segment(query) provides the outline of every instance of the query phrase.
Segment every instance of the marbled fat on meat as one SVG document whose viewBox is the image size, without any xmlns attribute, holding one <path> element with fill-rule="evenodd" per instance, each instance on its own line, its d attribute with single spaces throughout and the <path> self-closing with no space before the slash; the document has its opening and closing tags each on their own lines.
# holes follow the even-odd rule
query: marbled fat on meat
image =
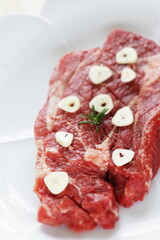
<svg viewBox="0 0 160 240">
<path fill-rule="evenodd" d="M 35 124 L 35 135 L 37 147 L 37 154 L 36 169 L 37 175 L 34 190 L 37 194 L 41 202 L 41 206 L 38 213 L 38 219 L 40 222 L 55 226 L 65 223 L 71 229 L 78 232 L 93 229 L 97 225 L 106 229 L 113 228 L 118 218 L 118 204 L 128 207 L 135 202 L 144 198 L 149 189 L 151 180 L 157 173 L 160 163 L 160 51 L 160 47 L 155 43 L 142 37 L 128 32 L 118 30 L 111 33 L 108 37 L 102 49 L 97 48 L 86 51 L 81 51 L 68 54 L 61 59 L 59 65 L 55 69 L 50 82 L 48 98 L 44 106 L 39 114 Z M 109 94 L 114 102 L 114 107 L 112 111 L 106 115 L 104 121 L 99 127 L 99 132 L 96 134 L 95 126 L 88 124 L 78 124 L 78 122 L 84 120 L 82 113 L 86 113 L 90 112 L 89 103 L 93 97 L 99 94 Z M 129 65 L 136 73 L 136 79 L 129 83 L 125 83 L 121 82 L 120 73 L 125 66 L 116 63 L 116 53 L 125 46 L 133 47 L 138 52 L 138 63 Z M 64 171 L 68 173 L 70 181 L 66 189 L 61 193 L 57 195 L 53 195 L 47 188 L 44 183 L 44 177 L 49 173 L 54 171 Z M 134 114 L 134 123 L 130 126 L 118 128 L 112 125 L 111 120 L 116 111 L 125 106 L 129 106 L 132 110 Z M 96 86 L 90 81 L 88 73 L 91 66 L 97 65 L 101 64 L 110 68 L 113 73 L 112 77 L 108 80 Z M 112 152 L 118 148 L 132 149 L 135 153 L 133 160 L 124 166 L 118 167 L 114 164 L 111 158 Z M 61 99 L 70 95 L 74 95 L 78 97 L 81 103 L 81 107 L 76 113 L 69 113 L 57 108 L 57 102 Z M 74 134 L 74 139 L 72 143 L 68 148 L 64 148 L 56 143 L 54 136 L 57 131 L 65 131 Z"/>
</svg>

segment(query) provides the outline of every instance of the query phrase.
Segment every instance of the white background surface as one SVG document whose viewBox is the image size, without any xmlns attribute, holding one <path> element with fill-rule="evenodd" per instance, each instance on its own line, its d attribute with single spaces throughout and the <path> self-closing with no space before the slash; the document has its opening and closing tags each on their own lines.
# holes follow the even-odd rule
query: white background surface
<svg viewBox="0 0 160 240">
<path fill-rule="evenodd" d="M 45 0 L 0 0 L 0 15 L 11 13 L 17 13 L 34 14 L 39 14 L 42 6 Z"/>
<path fill-rule="evenodd" d="M 114 230 L 107 231 L 100 228 L 90 232 L 79 234 L 75 234 L 68 230 L 64 226 L 56 228 L 42 225 L 36 221 L 36 217 L 39 201 L 32 191 L 34 182 L 35 147 L 32 131 L 34 120 L 45 100 L 47 94 L 48 82 L 52 72 L 53 66 L 57 64 L 59 58 L 65 53 L 72 50 L 101 46 L 107 35 L 112 29 L 119 28 L 136 32 L 148 37 L 160 43 L 160 19 L 159 15 L 160 3 L 158 0 L 151 1 L 125 0 L 114 0 L 110 1 L 106 0 L 66 0 L 47 0 L 41 14 L 50 20 L 49 22 L 43 18 L 28 16 L 12 16 L 0 17 L 0 107 L 1 111 L 0 118 L 0 208 L 0 238 L 3 240 L 59 240 L 63 239 L 74 240 L 78 239 L 93 240 L 107 239 L 110 240 L 135 240 L 139 239 L 144 240 L 158 240 L 160 236 L 160 206 L 159 202 L 160 196 L 160 173 L 153 181 L 152 187 L 148 195 L 143 202 L 139 202 L 129 209 L 120 208 L 120 220 Z"/>
</svg>

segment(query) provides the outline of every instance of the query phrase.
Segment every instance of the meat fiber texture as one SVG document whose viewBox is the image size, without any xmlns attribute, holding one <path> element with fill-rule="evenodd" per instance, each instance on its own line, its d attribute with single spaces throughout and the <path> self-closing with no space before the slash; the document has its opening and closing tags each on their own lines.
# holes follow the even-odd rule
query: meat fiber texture
<svg viewBox="0 0 160 240">
<path fill-rule="evenodd" d="M 149 190 L 151 181 L 156 174 L 160 164 L 160 47 L 152 41 L 132 33 L 116 30 L 109 35 L 102 49 L 97 48 L 86 51 L 80 51 L 67 54 L 60 60 L 59 64 L 55 69 L 49 85 L 49 92 L 47 100 L 44 106 L 41 110 L 35 124 L 35 134 L 37 149 L 36 171 L 37 173 L 34 190 L 37 194 L 41 202 L 41 205 L 38 212 L 38 220 L 43 223 L 55 226 L 62 224 L 66 224 L 68 228 L 78 232 L 93 229 L 97 225 L 107 229 L 113 228 L 118 218 L 119 205 L 126 207 L 130 207 L 135 201 L 142 200 Z M 114 107 L 112 111 L 106 115 L 103 123 L 99 125 L 99 132 L 96 134 L 95 126 L 88 124 L 77 124 L 85 119 L 81 114 L 90 112 L 89 105 L 89 101 L 94 97 L 101 93 L 109 94 L 114 102 Z M 124 47 L 132 47 L 137 51 L 138 57 L 138 63 L 129 65 L 137 75 L 135 80 L 129 83 L 123 83 L 120 78 L 120 73 L 124 66 L 116 63 L 116 53 Z M 52 171 L 64 171 L 68 173 L 69 177 L 69 184 L 63 192 L 57 195 L 52 194 L 47 188 L 44 182 L 44 177 Z M 110 67 L 113 73 L 112 77 L 108 80 L 96 86 L 90 81 L 88 73 L 91 66 L 98 65 L 102 65 Z M 112 125 L 111 120 L 116 111 L 125 106 L 129 106 L 134 114 L 134 122 L 132 125 L 120 128 Z M 133 160 L 129 163 L 120 167 L 116 166 L 113 162 L 111 156 L 113 151 L 118 148 L 132 149 L 135 153 Z M 74 95 L 78 97 L 81 103 L 81 107 L 76 113 L 69 113 L 62 110 L 57 107 L 57 102 L 61 99 L 70 95 Z M 56 143 L 54 135 L 58 131 L 66 131 L 74 134 L 74 139 L 71 145 L 67 149 Z"/>
</svg>

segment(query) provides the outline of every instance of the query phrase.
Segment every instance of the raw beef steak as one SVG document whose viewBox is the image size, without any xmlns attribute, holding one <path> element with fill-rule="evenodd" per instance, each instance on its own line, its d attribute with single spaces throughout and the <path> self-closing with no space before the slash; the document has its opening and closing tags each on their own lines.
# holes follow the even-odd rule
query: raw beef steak
<svg viewBox="0 0 160 240">
<path fill-rule="evenodd" d="M 37 173 L 35 186 L 34 190 L 37 194 L 41 202 L 41 206 L 38 213 L 38 220 L 43 223 L 55 226 L 65 223 L 71 229 L 75 231 L 83 231 L 93 229 L 97 224 L 104 228 L 113 228 L 118 218 L 118 204 L 128 207 L 132 205 L 135 201 L 142 200 L 149 189 L 151 180 L 157 173 L 160 163 L 160 48 L 157 44 L 140 36 L 127 32 L 118 30 L 111 33 L 108 37 L 102 49 L 97 48 L 86 51 L 81 51 L 68 54 L 61 59 L 59 65 L 55 69 L 52 77 L 50 81 L 49 92 L 47 101 L 39 114 L 35 124 L 35 134 L 37 149 L 37 154 L 36 169 Z M 84 124 L 78 123 L 85 120 L 83 114 L 90 112 L 89 103 L 93 98 L 100 94 L 109 94 L 114 104 L 113 109 L 106 115 L 99 127 L 99 131 L 95 132 L 95 126 L 88 123 Z M 127 83 L 121 82 L 121 72 L 125 66 L 116 62 L 116 53 L 125 47 L 131 47 L 136 50 L 138 57 L 138 61 L 133 64 L 126 64 L 137 74 L 133 81 Z M 63 191 L 57 194 L 53 194 L 46 186 L 44 179 L 50 172 L 66 172 L 69 177 L 69 183 Z M 134 122 L 128 126 L 118 127 L 112 124 L 112 118 L 118 110 L 128 105 L 134 114 Z M 89 70 L 96 65 L 109 67 L 112 71 L 112 75 L 108 80 L 98 84 L 93 84 L 89 76 Z M 115 165 L 112 158 L 112 153 L 117 149 L 125 149 L 134 151 L 134 157 L 130 162 L 121 166 Z M 72 113 L 60 109 L 57 105 L 60 100 L 68 96 L 77 96 L 80 102 L 80 107 L 76 112 Z M 73 134 L 74 137 L 70 147 L 64 147 L 57 143 L 55 136 L 58 131 L 62 131 Z"/>
</svg>

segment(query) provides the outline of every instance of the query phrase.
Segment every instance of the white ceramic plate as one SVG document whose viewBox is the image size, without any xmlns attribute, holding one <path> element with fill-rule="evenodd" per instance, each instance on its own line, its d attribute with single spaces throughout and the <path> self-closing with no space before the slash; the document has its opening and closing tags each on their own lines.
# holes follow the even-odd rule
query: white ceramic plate
<svg viewBox="0 0 160 240">
<path fill-rule="evenodd" d="M 36 220 L 36 214 L 39 202 L 32 190 L 34 182 L 35 148 L 33 136 L 33 127 L 35 119 L 47 96 L 48 82 L 53 70 L 53 65 L 56 65 L 59 58 L 66 52 L 66 48 L 54 27 L 46 20 L 42 18 L 22 15 L 9 15 L 0 18 L 0 127 L 0 217 L 0 239 L 5 240 L 34 239 L 40 239 L 47 234 L 40 230 L 40 225 Z"/>
<path fill-rule="evenodd" d="M 159 202 L 160 196 L 160 175 L 159 173 L 153 181 L 151 189 L 148 195 L 143 202 L 139 202 L 129 209 L 120 208 L 120 219 L 114 230 L 104 230 L 98 228 L 90 232 L 79 234 L 72 233 L 63 226 L 54 228 L 40 224 L 36 220 L 36 216 L 39 203 L 38 199 L 32 191 L 34 182 L 35 149 L 32 129 L 36 117 L 45 100 L 47 94 L 48 82 L 52 72 L 53 67 L 61 56 L 68 51 L 99 46 L 103 43 L 108 33 L 115 28 L 119 28 L 137 32 L 154 40 L 160 43 L 160 19 L 159 15 L 160 3 L 158 0 L 151 1 L 147 0 L 120 0 L 114 0 L 110 1 L 106 0 L 83 0 L 79 1 L 73 0 L 48 0 L 45 5 L 42 11 L 42 15 L 50 20 L 51 24 L 47 20 L 36 17 L 18 15 L 2 17 L 0 19 L 0 118 L 0 212 L 0 238 L 3 240 L 57 240 L 66 239 L 71 240 L 88 239 L 97 240 L 103 239 L 114 240 L 137 240 L 135 239 L 148 240 L 159 239 L 160 233 L 160 206 Z"/>
</svg>

